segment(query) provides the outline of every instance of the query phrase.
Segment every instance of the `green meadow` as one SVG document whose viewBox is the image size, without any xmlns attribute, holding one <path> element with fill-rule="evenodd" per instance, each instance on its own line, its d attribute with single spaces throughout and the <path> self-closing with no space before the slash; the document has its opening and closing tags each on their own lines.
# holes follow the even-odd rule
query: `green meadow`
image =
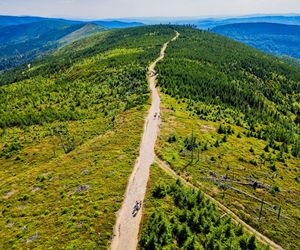
<svg viewBox="0 0 300 250">
<path fill-rule="evenodd" d="M 132 29 L 101 32 L 67 46 L 33 63 L 30 70 L 23 66 L 1 74 L 0 101 L 0 182 L 0 249 L 107 249 L 112 236 L 116 215 L 121 205 L 129 176 L 133 168 L 137 156 L 145 118 L 150 104 L 149 91 L 146 76 L 148 66 L 159 54 L 162 44 L 174 36 L 173 28 L 156 26 Z"/>
</svg>

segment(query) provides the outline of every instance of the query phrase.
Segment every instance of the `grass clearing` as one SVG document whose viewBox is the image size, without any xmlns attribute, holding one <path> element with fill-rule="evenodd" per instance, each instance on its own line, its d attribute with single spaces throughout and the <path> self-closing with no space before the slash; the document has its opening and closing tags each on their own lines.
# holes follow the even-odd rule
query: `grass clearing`
<svg viewBox="0 0 300 250">
<path fill-rule="evenodd" d="M 146 114 L 149 107 L 149 90 L 146 74 L 149 64 L 158 56 L 162 44 L 174 36 L 174 30 L 168 26 L 153 26 L 122 30 L 106 31 L 76 42 L 38 61 L 33 62 L 31 69 L 20 67 L 0 75 L 0 207 L 0 249 L 22 249 L 26 248 L 49 249 L 107 249 L 111 240 L 117 212 L 121 205 L 129 176 L 132 171 L 137 156 Z"/>
<path fill-rule="evenodd" d="M 103 133 L 86 142 L 67 155 L 59 151 L 54 157 L 51 143 L 40 142 L 29 148 L 25 147 L 18 156 L 22 158 L 28 152 L 37 151 L 37 160 L 30 162 L 30 157 L 25 158 L 29 161 L 23 163 L 13 160 L 12 162 L 2 159 L 1 165 L 8 169 L 5 173 L 1 172 L 1 228 L 1 235 L 0 245 L 6 248 L 19 248 L 23 246 L 31 248 L 37 247 L 61 249 L 71 247 L 77 247 L 85 249 L 97 248 L 106 249 L 110 240 L 114 223 L 116 211 L 120 208 L 128 179 L 137 156 L 139 143 L 144 121 L 145 107 L 141 110 L 132 110 L 124 113 L 117 117 L 114 129 Z M 30 238 L 34 235 L 38 235 L 31 242 Z M 48 160 L 46 152 L 50 154 Z M 44 137 L 43 141 L 48 141 Z"/>
</svg>

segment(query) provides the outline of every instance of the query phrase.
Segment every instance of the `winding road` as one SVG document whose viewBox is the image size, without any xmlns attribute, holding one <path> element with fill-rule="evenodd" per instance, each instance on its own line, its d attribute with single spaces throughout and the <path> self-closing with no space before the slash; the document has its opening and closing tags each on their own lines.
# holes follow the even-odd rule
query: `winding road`
<svg viewBox="0 0 300 250">
<path fill-rule="evenodd" d="M 144 131 L 140 147 L 139 155 L 132 173 L 130 177 L 122 206 L 118 213 L 117 220 L 115 225 L 113 238 L 111 244 L 111 250 L 132 250 L 136 249 L 138 241 L 139 226 L 141 221 L 142 211 L 140 211 L 133 217 L 133 208 L 136 201 L 143 201 L 146 191 L 147 183 L 149 176 L 150 167 L 154 160 L 155 155 L 154 150 L 154 146 L 158 135 L 160 119 L 159 120 L 160 108 L 160 97 L 155 85 L 156 78 L 155 67 L 158 62 L 163 59 L 169 42 L 174 41 L 181 35 L 176 31 L 176 36 L 170 41 L 165 43 L 162 48 L 159 57 L 149 66 L 148 73 L 148 80 L 152 94 L 152 101 L 148 116 L 147 116 L 144 127 Z"/>
<path fill-rule="evenodd" d="M 155 67 L 158 62 L 164 58 L 165 52 L 169 43 L 175 41 L 180 35 L 176 30 L 176 36 L 170 41 L 165 43 L 162 48 L 159 57 L 149 66 L 148 73 L 148 80 L 152 94 L 152 101 L 150 109 L 144 125 L 144 131 L 141 142 L 139 155 L 128 183 L 123 204 L 117 215 L 117 220 L 114 229 L 114 233 L 111 245 L 111 250 L 133 250 L 137 249 L 139 229 L 142 215 L 142 211 L 138 211 L 134 216 L 133 211 L 136 201 L 143 201 L 145 196 L 148 178 L 149 178 L 150 166 L 155 160 L 161 168 L 173 177 L 177 179 L 181 179 L 185 184 L 193 188 L 197 188 L 176 173 L 164 162 L 155 156 L 154 147 L 158 134 L 160 121 L 159 117 L 160 111 L 160 96 L 155 86 L 156 76 Z M 204 194 L 221 209 L 232 217 L 237 224 L 242 224 L 249 233 L 255 234 L 258 239 L 265 244 L 270 246 L 272 249 L 283 250 L 283 248 L 253 228 L 242 220 L 230 210 L 222 204 L 207 194 Z"/>
</svg>

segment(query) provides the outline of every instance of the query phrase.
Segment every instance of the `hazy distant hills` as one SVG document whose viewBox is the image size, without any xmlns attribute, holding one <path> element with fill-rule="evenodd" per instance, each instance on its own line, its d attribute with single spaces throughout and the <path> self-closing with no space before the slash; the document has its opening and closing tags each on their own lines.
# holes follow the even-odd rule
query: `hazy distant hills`
<svg viewBox="0 0 300 250">
<path fill-rule="evenodd" d="M 55 21 L 46 20 L 44 21 L 19 25 L 7 26 L 0 29 L 0 35 L 1 33 L 0 42 L 1 44 L 14 43 L 19 43 L 26 42 L 33 39 L 48 40 L 46 41 L 56 40 L 70 33 L 83 26 L 82 24 L 72 25 L 61 22 Z"/>
<path fill-rule="evenodd" d="M 186 17 L 178 18 L 144 18 L 120 19 L 123 21 L 133 21 L 142 22 L 146 24 L 155 24 L 159 23 L 166 24 L 170 23 L 178 25 L 192 25 L 200 29 L 209 30 L 220 34 L 244 43 L 268 53 L 281 56 L 286 56 L 299 59 L 300 57 L 300 51 L 299 47 L 300 41 L 299 31 L 300 23 L 300 15 L 283 16 L 285 15 L 269 16 L 264 16 L 250 16 L 227 18 L 204 18 L 196 17 L 192 18 Z M 284 57 L 283 59 L 288 61 L 289 63 L 299 65 L 298 61 L 290 60 L 290 58 Z"/>
<path fill-rule="evenodd" d="M 103 30 L 105 28 L 98 25 L 82 23 L 78 24 L 70 24 L 55 20 L 42 20 L 44 21 L 23 24 L 19 25 L 7 26 L 0 28 L 0 71 L 29 62 L 38 56 L 51 50 L 59 47 L 63 45 L 77 40 L 93 33 Z"/>
<path fill-rule="evenodd" d="M 169 17 L 147 18 L 130 18 L 120 19 L 121 21 L 128 22 L 141 22 L 145 24 L 166 24 L 170 23 L 180 25 L 193 25 L 199 28 L 204 29 L 209 29 L 213 28 L 217 26 L 236 23 L 251 23 L 260 22 L 277 23 L 295 25 L 300 25 L 300 15 L 291 15 L 289 16 L 247 16 L 227 18 L 226 17 L 222 18 L 212 18 L 190 17 Z"/>
<path fill-rule="evenodd" d="M 0 16 L 0 71 L 14 67 L 29 62 L 38 56 L 51 50 L 66 44 L 70 43 L 99 31 L 109 28 L 123 28 L 141 26 L 144 24 L 138 22 L 104 21 L 99 20 L 91 22 L 76 21 L 72 20 L 37 17 L 24 17 L 4 16 Z"/>
<path fill-rule="evenodd" d="M 255 17 L 246 17 L 236 18 L 218 19 L 214 19 L 200 20 L 197 24 L 196 22 L 197 27 L 202 28 L 211 28 L 222 25 L 238 23 L 252 23 L 263 22 L 274 23 L 283 24 L 296 25 L 300 25 L 300 16 L 259 16 Z"/>
<path fill-rule="evenodd" d="M 261 50 L 269 53 L 281 56 L 285 55 L 299 59 L 300 59 L 300 25 L 291 25 L 271 23 L 236 23 L 238 24 L 233 24 L 218 26 L 212 29 L 213 32 L 220 34 L 244 43 Z"/>
<path fill-rule="evenodd" d="M 52 18 L 23 16 L 19 17 L 13 16 L 0 16 L 0 71 L 26 63 L 33 59 L 37 56 L 55 48 L 74 41 L 103 29 L 124 28 L 142 26 L 145 24 L 171 23 L 181 25 L 192 25 L 201 29 L 206 29 L 239 41 L 266 52 L 281 56 L 282 55 L 299 59 L 300 55 L 299 43 L 300 39 L 299 33 L 300 21 L 300 16 L 263 16 L 223 18 L 137 18 L 102 20 L 87 21 Z"/>
<path fill-rule="evenodd" d="M 213 28 L 217 26 L 236 23 L 250 23 L 261 22 L 276 23 L 294 25 L 300 25 L 300 15 L 293 15 L 291 16 L 257 16 L 245 17 L 223 18 L 204 18 L 196 17 L 192 18 L 184 17 L 180 17 L 140 18 L 126 18 L 115 20 L 91 20 L 87 22 L 95 23 L 107 28 L 121 28 L 141 26 L 145 24 L 165 24 L 169 23 L 181 25 L 186 24 L 191 24 L 203 29 L 209 29 Z M 85 21 L 71 20 L 50 18 L 21 16 L 22 17 L 8 16 L 0 16 L 0 26 L 18 25 L 28 23 L 38 22 L 46 20 L 55 20 L 71 24 L 77 24 Z"/>
<path fill-rule="evenodd" d="M 44 20 L 47 18 L 38 17 L 34 17 L 26 16 L 22 17 L 14 16 L 0 16 L 0 26 L 6 26 L 17 25 L 30 23 L 39 22 Z"/>
<path fill-rule="evenodd" d="M 112 20 L 114 21 L 109 21 L 95 20 L 97 21 L 92 21 L 92 23 L 103 26 L 103 27 L 110 28 L 125 28 L 134 27 L 143 26 L 144 24 L 140 22 L 126 22 L 118 21 Z"/>
<path fill-rule="evenodd" d="M 58 21 L 62 23 L 71 24 L 81 24 L 92 23 L 103 26 L 103 27 L 108 28 L 125 28 L 130 27 L 143 26 L 144 24 L 140 22 L 132 21 L 128 21 L 104 20 L 95 20 L 87 21 L 71 20 L 55 18 L 34 17 L 26 16 L 0 16 L 0 27 L 3 26 L 7 26 L 24 24 L 33 23 L 49 20 L 54 21 Z"/>
<path fill-rule="evenodd" d="M 57 21 L 64 23 L 71 24 L 77 24 L 82 23 L 82 21 L 70 20 L 63 19 L 57 18 L 36 17 L 28 16 L 8 16 L 0 15 L 0 26 L 9 26 L 25 24 L 34 23 L 48 20 Z"/>
<path fill-rule="evenodd" d="M 259 22 L 276 23 L 283 24 L 296 25 L 300 25 L 300 16 L 257 16 L 253 17 L 247 17 L 225 18 L 216 18 L 200 19 L 186 20 L 182 20 L 175 22 L 178 24 L 186 24 L 184 23 L 196 25 L 198 28 L 205 29 L 210 29 L 215 27 L 218 26 L 230 24 L 241 23 L 255 23 Z"/>
</svg>

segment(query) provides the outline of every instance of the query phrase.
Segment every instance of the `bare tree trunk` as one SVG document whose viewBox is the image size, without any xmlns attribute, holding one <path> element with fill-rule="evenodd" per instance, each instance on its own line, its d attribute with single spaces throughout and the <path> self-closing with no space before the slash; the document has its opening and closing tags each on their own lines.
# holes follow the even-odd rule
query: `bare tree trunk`
<svg viewBox="0 0 300 250">
<path fill-rule="evenodd" d="M 261 219 L 263 208 L 264 200 L 262 200 L 261 205 L 259 217 L 259 221 Z"/>
</svg>

